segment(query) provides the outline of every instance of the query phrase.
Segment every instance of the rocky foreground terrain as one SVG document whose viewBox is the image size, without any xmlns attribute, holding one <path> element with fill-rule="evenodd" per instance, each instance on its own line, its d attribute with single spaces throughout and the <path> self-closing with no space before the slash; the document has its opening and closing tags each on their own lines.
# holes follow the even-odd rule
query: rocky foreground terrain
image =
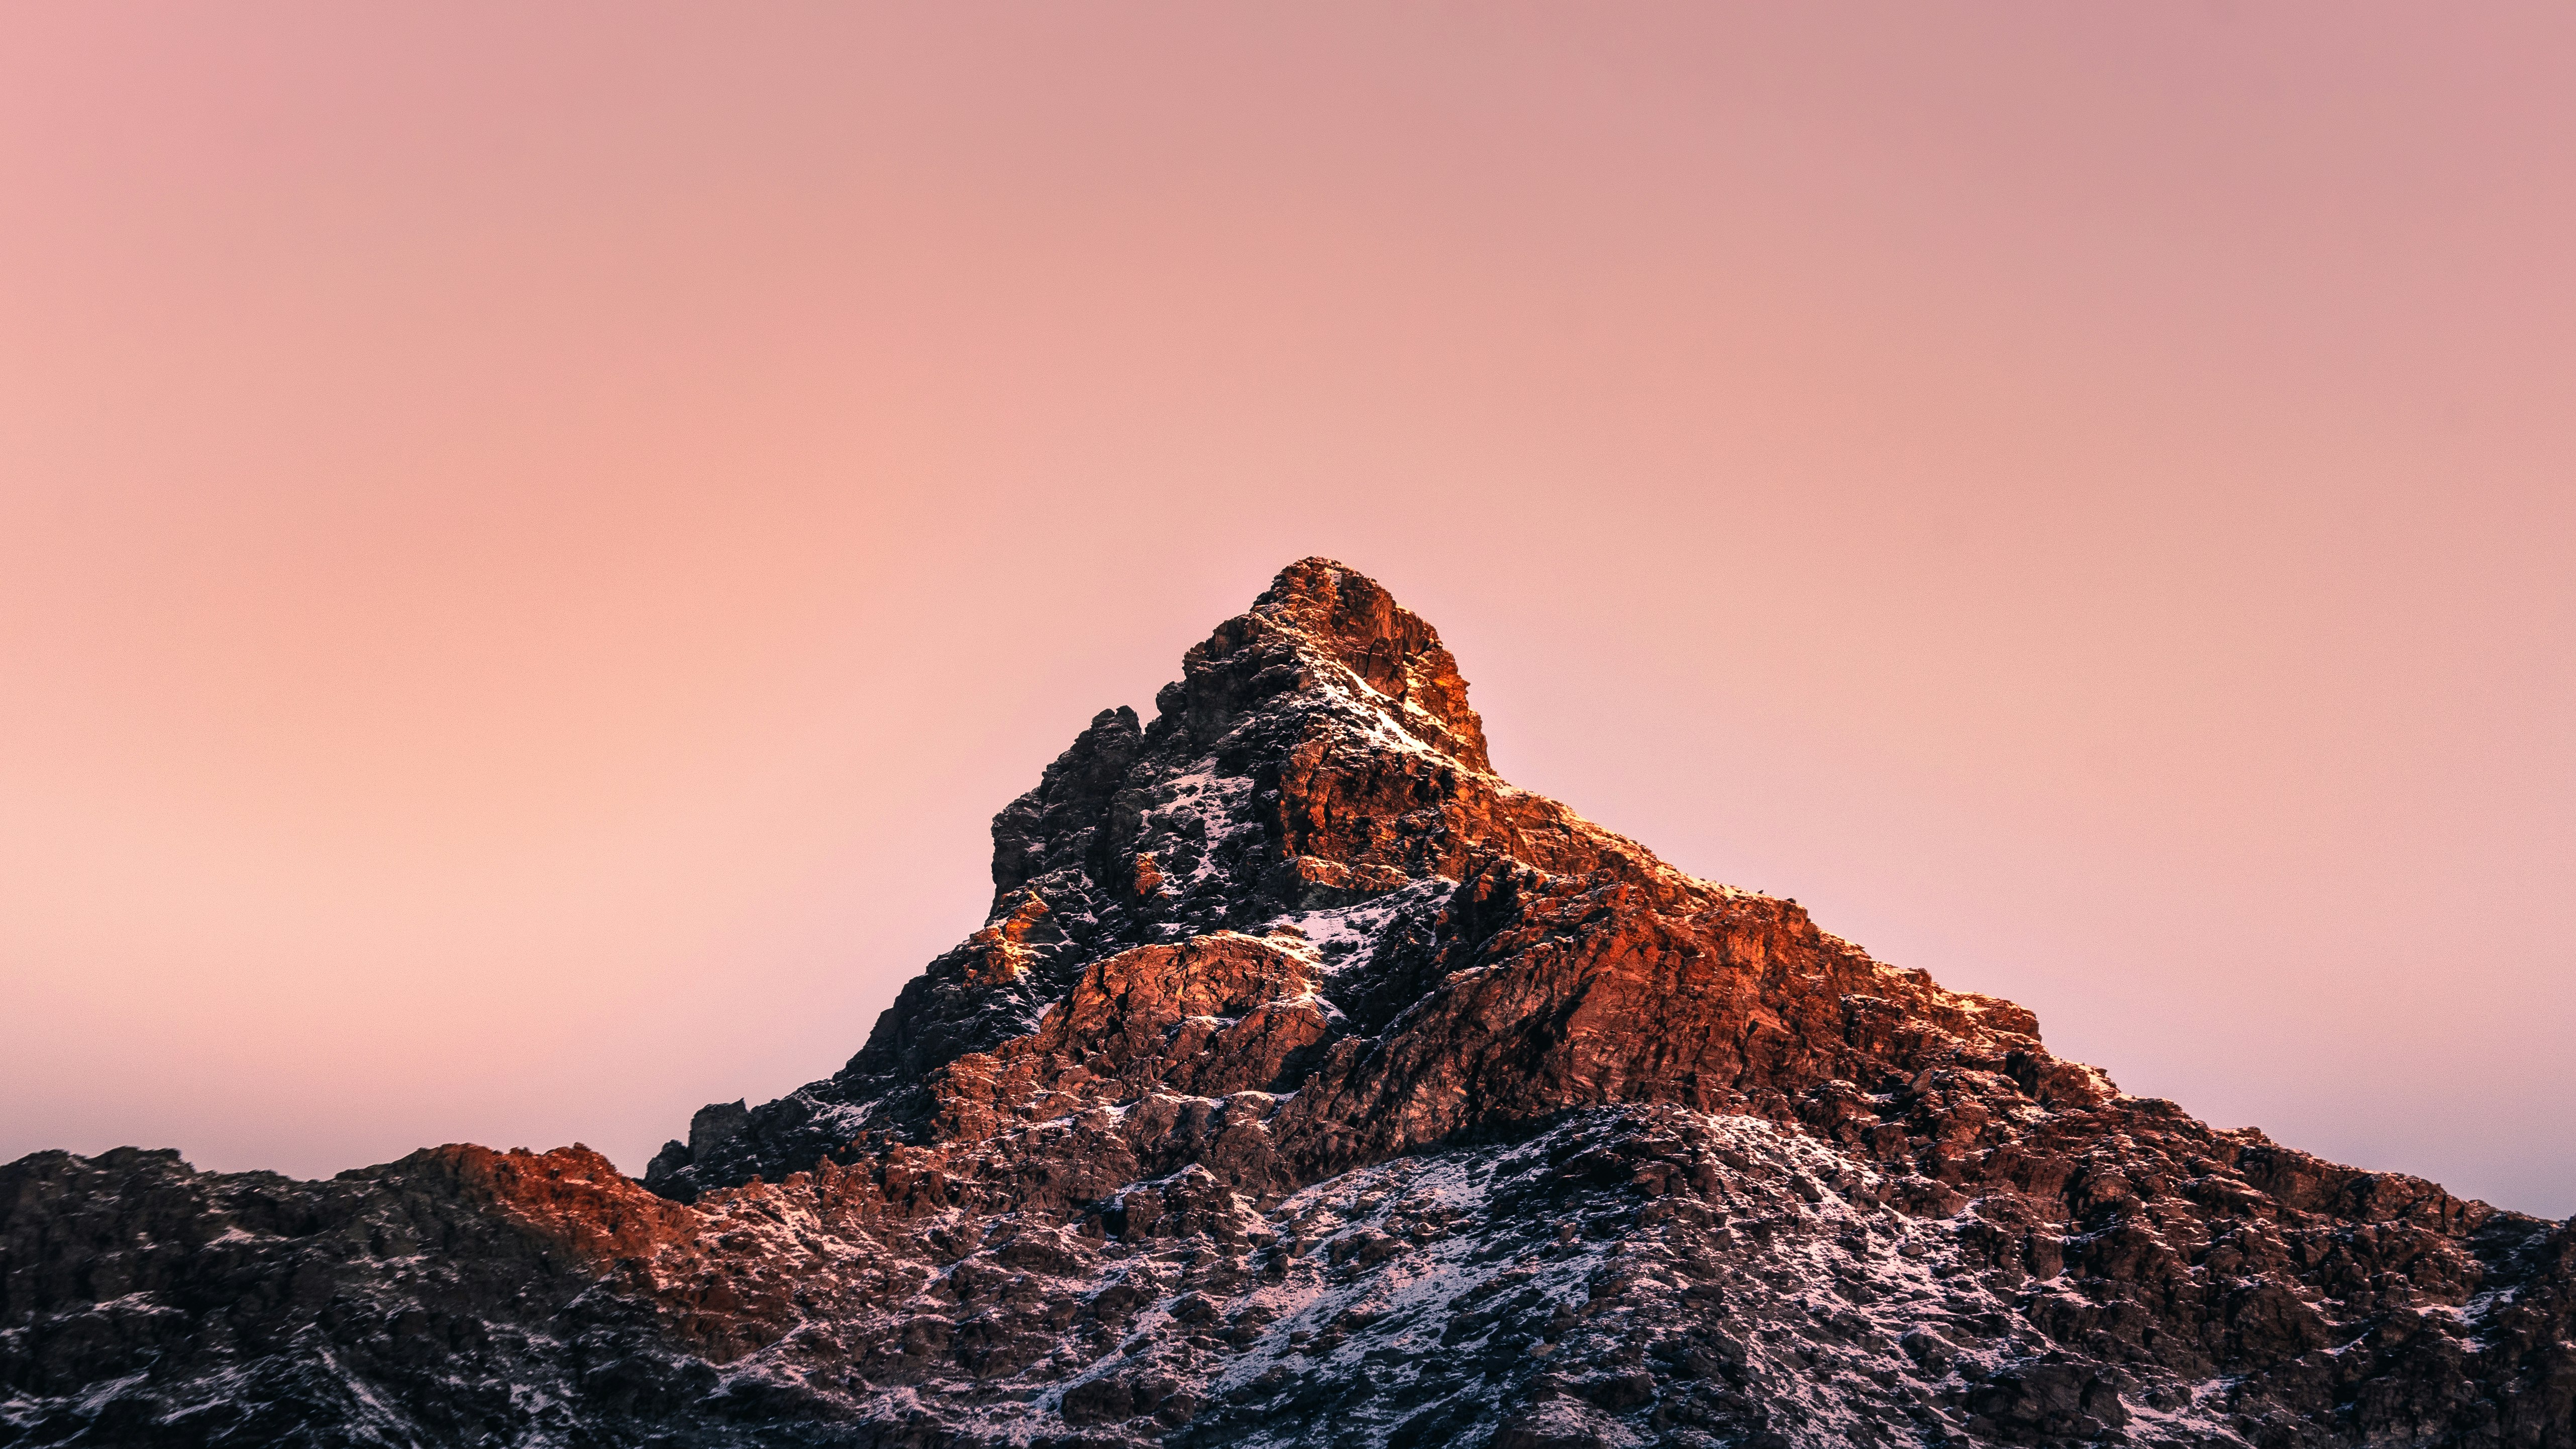
<svg viewBox="0 0 2576 1449">
<path fill-rule="evenodd" d="M 322 1182 L 196 1172 L 171 1152 L 40 1153 L 0 1169 L 0 1445 L 1491 1446 L 2018 1444 L 2576 1446 L 2576 1231 L 2208 1125 L 2048 1052 L 2028 1011 L 1876 961 L 1784 901 L 1704 882 L 1492 773 L 1481 725 L 1435 632 L 1364 576 L 1306 559 L 1189 653 L 1151 721 L 1108 710 L 997 820 L 989 922 L 910 983 L 842 1073 L 763 1107 L 709 1106 L 636 1183 L 593 1152 L 441 1147 Z"/>
</svg>

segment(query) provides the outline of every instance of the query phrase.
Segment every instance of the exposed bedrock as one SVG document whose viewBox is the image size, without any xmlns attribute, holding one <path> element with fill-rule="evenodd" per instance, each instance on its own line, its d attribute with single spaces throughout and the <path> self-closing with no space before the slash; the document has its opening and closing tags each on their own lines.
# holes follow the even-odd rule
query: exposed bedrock
<svg viewBox="0 0 2576 1449">
<path fill-rule="evenodd" d="M 2206 1125 L 2048 1051 L 2029 1012 L 1877 961 L 1788 902 L 1703 881 L 1495 774 L 1457 665 L 1429 626 L 1352 570 L 1310 558 L 1189 652 L 1151 719 L 1108 709 L 997 818 L 988 919 L 906 987 L 844 1069 L 771 1104 L 711 1104 L 633 1182 L 582 1147 L 537 1154 L 448 1146 L 321 1183 L 195 1172 L 169 1153 L 37 1154 L 0 1172 L 0 1444 L 1489 1446 L 2020 1444 L 2576 1446 L 2576 1231 Z"/>
</svg>

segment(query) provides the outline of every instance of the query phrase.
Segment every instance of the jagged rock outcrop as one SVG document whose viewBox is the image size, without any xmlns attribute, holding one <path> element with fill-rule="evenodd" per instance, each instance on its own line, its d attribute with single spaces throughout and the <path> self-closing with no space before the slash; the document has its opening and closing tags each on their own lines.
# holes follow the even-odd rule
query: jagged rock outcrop
<svg viewBox="0 0 2576 1449">
<path fill-rule="evenodd" d="M 1189 653 L 1151 721 L 1107 710 L 997 820 L 989 920 L 907 986 L 848 1067 L 773 1104 L 711 1104 L 635 1183 L 580 1147 L 541 1155 L 446 1147 L 321 1183 L 195 1173 L 170 1154 L 38 1155 L 0 1170 L 0 1443 L 1494 1446 L 1959 1444 L 2576 1445 L 2576 1231 L 2210 1127 L 2049 1053 L 2029 1012 L 1876 961 L 1785 902 L 1683 876 L 1641 847 L 1498 779 L 1455 663 L 1429 627 L 1356 572 L 1306 559 Z"/>
</svg>

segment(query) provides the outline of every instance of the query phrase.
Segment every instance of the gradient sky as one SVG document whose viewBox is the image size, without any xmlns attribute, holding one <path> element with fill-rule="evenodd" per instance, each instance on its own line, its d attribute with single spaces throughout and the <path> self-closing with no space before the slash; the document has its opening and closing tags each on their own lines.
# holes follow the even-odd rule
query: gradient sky
<svg viewBox="0 0 2576 1449">
<path fill-rule="evenodd" d="M 1757 6 L 273 6 L 10 6 L 0 22 L 0 1151 L 169 1144 L 202 1166 L 326 1173 L 444 1141 L 601 1147 L 632 1171 L 704 1101 L 770 1097 L 839 1066 L 905 977 L 981 921 L 992 815 L 1103 705 L 1149 703 L 1186 646 L 1308 552 L 1371 571 L 1445 632 L 1505 770 L 1701 874 L 1790 896 L 1882 958 L 2032 1006 L 2054 1046 L 2214 1121 L 2537 1212 L 2576 1212 L 2576 61 L 2567 5 Z"/>
</svg>

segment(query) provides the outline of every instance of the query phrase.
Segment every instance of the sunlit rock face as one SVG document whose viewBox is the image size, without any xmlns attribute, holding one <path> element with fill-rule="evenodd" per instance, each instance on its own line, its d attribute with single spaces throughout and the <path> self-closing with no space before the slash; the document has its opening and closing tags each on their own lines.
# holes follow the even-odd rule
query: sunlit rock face
<svg viewBox="0 0 2576 1449">
<path fill-rule="evenodd" d="M 449 1146 L 322 1183 L 196 1173 L 168 1153 L 30 1156 L 0 1180 L 0 1444 L 1611 1446 L 1956 1444 L 2576 1445 L 2576 1231 L 2210 1127 L 2048 1052 L 2028 1011 L 1878 962 L 1786 902 L 1684 876 L 1633 843 L 1497 778 L 1458 668 L 1432 628 L 1354 571 L 1309 558 L 1189 652 L 1151 720 L 1105 710 L 996 822 L 988 921 L 909 984 L 844 1070 L 769 1105 L 712 1104 L 633 1182 L 582 1147 L 538 1155 Z"/>
</svg>

